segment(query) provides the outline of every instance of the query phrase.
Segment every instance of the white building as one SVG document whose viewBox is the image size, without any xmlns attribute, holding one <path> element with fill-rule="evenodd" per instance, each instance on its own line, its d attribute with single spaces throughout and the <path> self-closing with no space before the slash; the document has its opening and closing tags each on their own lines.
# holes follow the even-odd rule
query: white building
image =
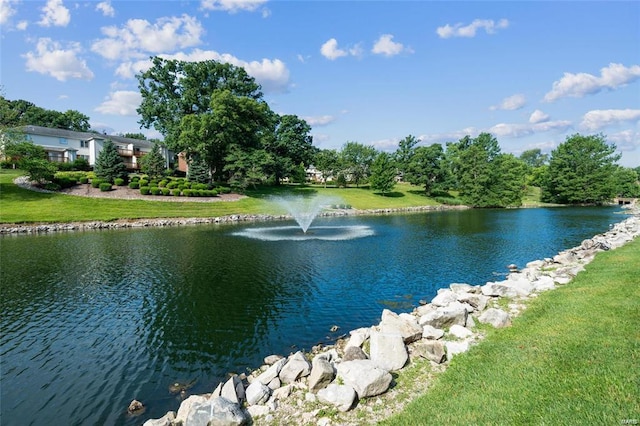
<svg viewBox="0 0 640 426">
<path fill-rule="evenodd" d="M 72 162 L 79 158 L 85 158 L 91 166 L 95 165 L 96 158 L 103 148 L 105 141 L 110 140 L 116 147 L 125 164 L 130 171 L 134 171 L 140 168 L 140 159 L 152 150 L 154 143 L 149 141 L 118 136 L 87 132 L 78 132 L 67 130 L 28 125 L 16 129 L 22 132 L 29 141 L 44 148 L 51 162 Z M 171 156 L 167 148 L 161 147 L 160 151 L 165 159 L 167 168 L 169 168 Z"/>
</svg>

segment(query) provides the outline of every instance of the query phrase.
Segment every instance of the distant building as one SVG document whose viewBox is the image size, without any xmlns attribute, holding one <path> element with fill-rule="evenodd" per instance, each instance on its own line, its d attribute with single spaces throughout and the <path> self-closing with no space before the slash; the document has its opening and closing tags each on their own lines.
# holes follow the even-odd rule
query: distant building
<svg viewBox="0 0 640 426">
<path fill-rule="evenodd" d="M 50 162 L 72 162 L 79 158 L 83 158 L 88 161 L 89 165 L 94 166 L 97 157 L 103 148 L 105 141 L 110 140 L 116 147 L 128 170 L 135 171 L 140 169 L 140 159 L 152 150 L 154 143 L 149 141 L 118 136 L 87 132 L 78 132 L 67 130 L 28 125 L 15 129 L 22 132 L 29 141 L 44 148 L 47 153 Z M 161 146 L 160 151 L 165 159 L 167 168 L 171 167 L 172 154 L 165 148 Z"/>
</svg>

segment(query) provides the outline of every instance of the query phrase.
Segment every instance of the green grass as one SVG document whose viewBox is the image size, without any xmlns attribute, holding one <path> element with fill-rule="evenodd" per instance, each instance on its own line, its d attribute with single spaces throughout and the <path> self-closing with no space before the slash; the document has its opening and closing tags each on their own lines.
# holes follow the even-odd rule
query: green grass
<svg viewBox="0 0 640 426">
<path fill-rule="evenodd" d="M 339 197 L 344 204 L 348 204 L 357 209 L 398 208 L 439 204 L 432 199 L 425 197 L 418 188 L 408 185 L 398 185 L 396 191 L 384 197 L 366 188 L 324 188 L 320 186 L 287 186 L 262 188 L 246 192 L 248 196 L 238 201 L 205 203 L 195 202 L 169 202 L 138 200 L 124 200 L 77 197 L 60 194 L 43 194 L 17 187 L 12 181 L 22 174 L 19 170 L 0 170 L 0 223 L 44 223 L 86 221 L 111 221 L 119 219 L 166 218 L 187 217 L 212 217 L 236 214 L 284 214 L 284 211 L 267 198 L 273 195 L 300 194 L 321 194 Z"/>
<path fill-rule="evenodd" d="M 449 369 L 438 377 L 430 390 L 411 403 L 402 413 L 385 421 L 385 425 L 455 424 L 554 425 L 578 424 L 591 425 L 618 425 L 627 420 L 640 420 L 640 269 L 640 238 L 617 250 L 600 253 L 592 263 L 567 286 L 545 293 L 529 303 L 528 309 L 513 321 L 513 327 L 499 330 L 490 330 L 486 339 L 467 353 L 454 358 Z"/>
</svg>

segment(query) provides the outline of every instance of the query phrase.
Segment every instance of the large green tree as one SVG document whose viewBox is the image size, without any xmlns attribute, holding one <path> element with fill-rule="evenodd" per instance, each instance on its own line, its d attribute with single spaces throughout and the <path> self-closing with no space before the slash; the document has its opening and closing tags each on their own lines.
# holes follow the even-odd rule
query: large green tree
<svg viewBox="0 0 640 426">
<path fill-rule="evenodd" d="M 155 143 L 151 151 L 140 159 L 141 165 L 141 171 L 146 174 L 153 179 L 154 178 L 158 178 L 163 176 L 166 171 L 166 163 L 165 159 L 160 151 L 160 145 L 157 143 Z"/>
<path fill-rule="evenodd" d="M 313 163 L 316 168 L 322 175 L 323 183 L 326 188 L 328 178 L 335 178 L 337 173 L 340 169 L 340 157 L 338 152 L 334 149 L 324 149 L 317 151 L 314 157 Z"/>
<path fill-rule="evenodd" d="M 640 183 L 638 174 L 633 168 L 619 167 L 615 171 L 614 177 L 616 184 L 616 195 L 620 197 L 629 197 L 633 198 L 640 197 Z"/>
<path fill-rule="evenodd" d="M 416 145 L 420 142 L 417 138 L 409 134 L 408 136 L 399 141 L 398 147 L 395 152 L 394 157 L 399 172 L 403 175 L 407 172 L 410 163 L 414 155 L 416 149 Z"/>
<path fill-rule="evenodd" d="M 23 100 L 16 100 L 12 101 L 0 96 L 0 126 L 9 127 L 14 127 L 30 125 L 62 129 L 83 132 L 90 130 L 89 117 L 75 110 L 68 110 L 65 112 L 60 112 L 39 107 L 31 102 Z"/>
<path fill-rule="evenodd" d="M 343 171 L 357 187 L 362 182 L 368 178 L 370 174 L 370 168 L 377 155 L 376 149 L 372 146 L 364 145 L 357 142 L 347 142 L 343 147 L 340 154 Z"/>
<path fill-rule="evenodd" d="M 313 157 L 315 153 L 315 149 L 312 144 L 313 139 L 310 134 L 311 128 L 306 121 L 295 115 L 284 115 L 277 118 L 277 124 L 273 137 L 266 136 L 263 140 L 263 145 L 266 151 L 273 157 L 279 159 L 273 165 L 272 173 L 275 179 L 275 184 L 280 184 L 281 179 L 287 177 L 291 177 L 295 169 L 299 168 L 299 164 L 309 165 L 312 161 Z"/>
<path fill-rule="evenodd" d="M 116 147 L 111 140 L 105 140 L 102 149 L 95 160 L 94 171 L 97 177 L 106 181 L 113 183 L 116 178 L 120 178 L 127 179 L 128 175 L 123 159 L 119 155 Z"/>
<path fill-rule="evenodd" d="M 23 133 L 9 129 L 5 129 L 0 134 L 0 138 L 2 146 L 2 154 L 6 161 L 12 162 L 16 166 L 25 172 L 31 181 L 43 184 L 52 180 L 57 170 L 56 165 L 48 161 L 46 152 L 43 147 L 26 140 Z"/>
<path fill-rule="evenodd" d="M 373 190 L 381 192 L 383 196 L 392 191 L 396 183 L 397 170 L 396 165 L 391 155 L 385 152 L 380 152 L 376 157 L 371 167 L 370 185 Z"/>
<path fill-rule="evenodd" d="M 424 186 L 426 195 L 430 195 L 432 191 L 445 181 L 446 173 L 446 166 L 444 161 L 445 155 L 442 145 L 437 143 L 429 146 L 423 146 L 417 147 L 405 165 L 404 180 L 414 185 Z"/>
<path fill-rule="evenodd" d="M 153 127 L 163 135 L 169 149 L 177 152 L 188 151 L 190 147 L 185 138 L 179 138 L 184 117 L 212 113 L 213 104 L 211 99 L 217 94 L 226 91 L 233 95 L 258 100 L 262 98 L 260 87 L 246 72 L 243 68 L 226 63 L 222 63 L 212 60 L 196 62 L 190 62 L 154 57 L 152 60 L 153 66 L 146 71 L 136 76 L 142 97 L 142 101 L 137 111 L 141 115 L 140 125 L 146 128 Z"/>
<path fill-rule="evenodd" d="M 542 188 L 542 197 L 543 201 L 565 204 L 600 204 L 613 198 L 616 194 L 615 172 L 620 155 L 616 153 L 616 145 L 607 143 L 603 134 L 585 136 L 578 133 L 570 136 L 551 153 L 549 164 Z"/>
</svg>

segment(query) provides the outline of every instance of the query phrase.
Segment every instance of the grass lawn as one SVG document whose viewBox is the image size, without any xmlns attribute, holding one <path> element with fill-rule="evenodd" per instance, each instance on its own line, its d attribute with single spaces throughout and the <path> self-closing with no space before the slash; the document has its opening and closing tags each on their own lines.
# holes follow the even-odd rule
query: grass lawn
<svg viewBox="0 0 640 426">
<path fill-rule="evenodd" d="M 122 219 L 193 217 L 212 217 L 236 214 L 284 214 L 284 211 L 267 198 L 272 195 L 301 194 L 321 194 L 339 197 L 342 203 L 350 205 L 356 209 L 397 208 L 439 204 L 432 199 L 425 197 L 419 187 L 404 184 L 397 186 L 395 192 L 384 196 L 375 193 L 367 188 L 324 188 L 320 186 L 295 186 L 269 187 L 247 192 L 248 197 L 238 201 L 205 203 L 195 202 L 169 202 L 138 200 L 127 200 L 88 198 L 58 194 L 43 194 L 17 187 L 12 181 L 22 174 L 19 170 L 0 170 L 0 223 L 43 223 L 85 221 L 109 221 Z"/>
<path fill-rule="evenodd" d="M 531 301 L 522 315 L 516 318 L 511 328 L 489 331 L 487 338 L 467 353 L 454 358 L 446 372 L 437 377 L 429 391 L 415 400 L 401 413 L 381 423 L 385 425 L 462 424 L 520 425 L 525 424 L 548 425 L 607 425 L 640 424 L 640 238 L 622 248 L 598 254 L 595 260 L 567 286 L 543 294 Z"/>
</svg>

